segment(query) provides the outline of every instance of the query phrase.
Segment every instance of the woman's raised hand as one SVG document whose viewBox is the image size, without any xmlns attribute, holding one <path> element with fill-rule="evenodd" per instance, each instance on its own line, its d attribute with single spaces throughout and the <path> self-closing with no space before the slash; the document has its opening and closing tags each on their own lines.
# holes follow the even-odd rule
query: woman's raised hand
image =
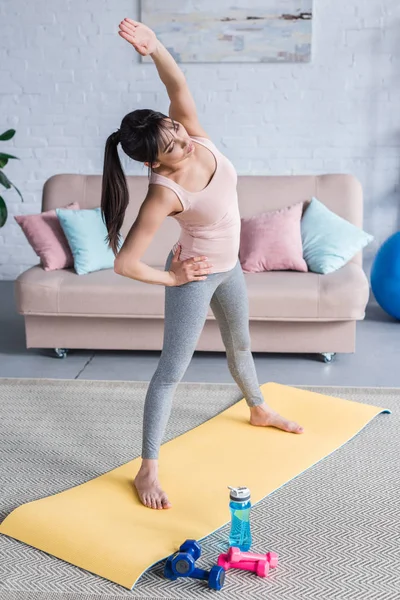
<svg viewBox="0 0 400 600">
<path fill-rule="evenodd" d="M 150 28 L 143 24 L 126 17 L 119 25 L 119 35 L 129 42 L 134 47 L 137 52 L 143 56 L 149 55 L 156 50 L 157 42 L 157 38 L 154 32 Z"/>
</svg>

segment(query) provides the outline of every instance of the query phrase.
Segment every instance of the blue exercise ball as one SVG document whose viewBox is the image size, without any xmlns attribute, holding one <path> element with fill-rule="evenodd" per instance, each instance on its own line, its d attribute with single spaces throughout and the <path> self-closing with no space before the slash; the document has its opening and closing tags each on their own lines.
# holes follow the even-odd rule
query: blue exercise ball
<svg viewBox="0 0 400 600">
<path fill-rule="evenodd" d="M 388 314 L 400 321 L 400 230 L 387 239 L 382 245 L 378 251 L 373 263 L 371 273 L 371 286 L 376 299 L 378 303 Z"/>
</svg>

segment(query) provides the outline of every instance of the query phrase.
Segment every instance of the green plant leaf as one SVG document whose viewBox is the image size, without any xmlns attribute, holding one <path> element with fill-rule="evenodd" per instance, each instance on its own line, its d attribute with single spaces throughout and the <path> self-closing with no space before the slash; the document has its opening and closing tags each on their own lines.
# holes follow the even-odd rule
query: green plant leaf
<svg viewBox="0 0 400 600">
<path fill-rule="evenodd" d="M 18 159 L 19 161 L 19 158 L 5 153 L 0 153 L 0 169 L 4 167 L 8 162 L 9 159 Z"/>
<path fill-rule="evenodd" d="M 6 189 L 10 189 L 12 184 L 11 183 L 7 176 L 1 171 L 0 172 L 0 184 L 2 184 Z"/>
<path fill-rule="evenodd" d="M 1 134 L 0 137 L 0 141 L 7 141 L 13 138 L 16 132 L 16 130 L 14 129 L 10 129 Z"/>
<path fill-rule="evenodd" d="M 22 202 L 23 200 L 23 198 L 21 193 L 18 189 L 7 177 L 0 169 L 0 183 L 6 187 L 6 189 L 10 189 L 12 187 L 15 189 L 21 198 Z"/>
<path fill-rule="evenodd" d="M 7 208 L 4 200 L 0 195 L 0 228 L 3 227 L 6 222 L 7 218 Z"/>
<path fill-rule="evenodd" d="M 0 184 L 4 186 L 6 189 L 10 189 L 12 187 L 16 190 L 20 197 L 23 202 L 22 195 L 18 188 L 11 182 L 1 169 L 7 164 L 9 159 L 15 159 L 20 160 L 16 156 L 5 153 L 0 153 Z M 0 227 L 3 226 L 7 218 L 7 209 L 4 200 L 0 196 Z M 0 141 L 6 141 L 12 139 L 16 132 L 15 129 L 9 129 L 0 135 Z"/>
</svg>

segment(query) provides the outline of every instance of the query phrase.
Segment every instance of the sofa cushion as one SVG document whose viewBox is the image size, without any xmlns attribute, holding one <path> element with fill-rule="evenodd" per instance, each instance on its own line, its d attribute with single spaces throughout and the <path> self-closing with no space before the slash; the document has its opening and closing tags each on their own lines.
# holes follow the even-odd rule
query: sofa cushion
<svg viewBox="0 0 400 600">
<path fill-rule="evenodd" d="M 292 270 L 304 272 L 309 270 L 303 257 L 303 253 L 300 222 L 304 203 L 300 202 L 293 205 L 274 211 L 270 211 L 254 215 L 248 218 L 241 218 L 240 249 L 239 253 L 241 265 L 244 272 L 249 273 L 255 273 L 274 270 Z"/>
<path fill-rule="evenodd" d="M 68 241 L 74 260 L 74 269 L 78 275 L 84 275 L 94 271 L 113 268 L 115 257 L 113 252 L 106 241 L 108 233 L 102 214 L 101 207 L 91 209 L 85 209 L 73 211 L 69 211 L 65 209 L 56 209 L 56 213 L 61 226 Z M 118 248 L 119 250 L 124 240 L 120 239 Z"/>
<path fill-rule="evenodd" d="M 301 221 L 301 233 L 304 257 L 310 270 L 317 273 L 328 274 L 333 272 L 344 265 L 373 240 L 373 236 L 339 216 L 329 209 L 322 203 L 313 197 Z"/>
<path fill-rule="evenodd" d="M 22 314 L 91 316 L 117 317 L 164 318 L 164 286 L 147 284 L 118 275 L 112 269 L 102 270 L 79 276 L 71 269 L 46 272 L 38 265 L 22 273 L 16 280 L 16 295 L 18 311 Z M 351 262 L 328 276 L 309 272 L 276 271 L 244 274 L 248 289 L 250 320 L 326 320 L 363 319 L 369 293 L 368 279 L 360 266 Z M 213 315 L 210 308 L 209 317 Z"/>
<path fill-rule="evenodd" d="M 73 256 L 67 239 L 58 219 L 55 209 L 36 214 L 28 215 L 18 215 L 14 216 L 15 221 L 20 225 L 28 241 L 39 258 L 45 271 L 72 267 L 74 263 Z M 80 210 L 79 203 L 75 202 L 67 205 L 66 210 Z"/>
</svg>

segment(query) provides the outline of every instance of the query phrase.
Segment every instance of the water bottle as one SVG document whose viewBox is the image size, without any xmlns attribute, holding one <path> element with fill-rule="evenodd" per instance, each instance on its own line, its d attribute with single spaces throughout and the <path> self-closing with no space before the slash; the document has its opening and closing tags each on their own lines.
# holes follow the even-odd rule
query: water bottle
<svg viewBox="0 0 400 600">
<path fill-rule="evenodd" d="M 251 507 L 250 496 L 250 490 L 246 487 L 242 487 L 236 488 L 228 486 L 231 491 L 230 496 L 231 528 L 229 539 L 229 545 L 237 547 L 242 551 L 247 551 L 250 549 L 252 542 L 250 527 L 250 511 Z"/>
</svg>

